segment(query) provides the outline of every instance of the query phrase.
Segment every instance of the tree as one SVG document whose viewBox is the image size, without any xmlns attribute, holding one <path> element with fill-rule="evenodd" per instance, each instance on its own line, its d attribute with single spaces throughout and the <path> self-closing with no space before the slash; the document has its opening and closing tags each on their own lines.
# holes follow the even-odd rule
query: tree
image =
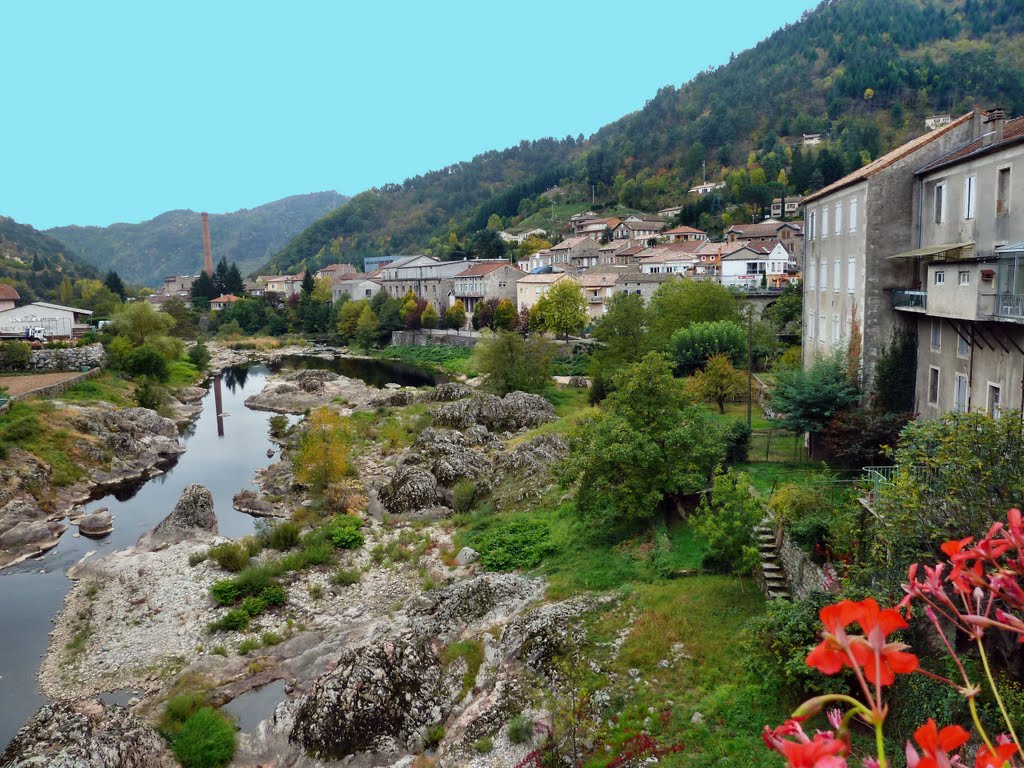
<svg viewBox="0 0 1024 768">
<path fill-rule="evenodd" d="M 245 292 L 243 279 L 236 262 L 232 262 L 225 277 L 224 288 L 224 293 L 242 296 Z"/>
<path fill-rule="evenodd" d="M 445 328 L 459 331 L 464 328 L 467 320 L 467 314 L 463 303 L 459 298 L 445 312 Z"/>
<path fill-rule="evenodd" d="M 210 299 L 219 297 L 215 286 L 209 275 L 204 271 L 201 272 L 193 283 L 191 289 L 192 304 L 198 308 L 203 307 L 208 308 Z"/>
<path fill-rule="evenodd" d="M 349 445 L 344 423 L 340 415 L 328 408 L 322 407 L 311 412 L 306 421 L 306 428 L 302 435 L 294 462 L 295 474 L 299 480 L 321 493 L 330 485 L 343 479 L 348 467 Z"/>
<path fill-rule="evenodd" d="M 637 361 L 641 358 L 645 334 L 644 311 L 644 301 L 639 295 L 627 293 L 617 293 L 607 302 L 605 314 L 595 321 L 590 335 L 602 344 L 592 354 L 590 368 L 591 380 L 609 382 L 614 374 L 623 366 Z"/>
<path fill-rule="evenodd" d="M 213 278 L 213 284 L 217 294 L 213 298 L 228 293 L 227 287 L 229 280 L 229 274 L 230 270 L 227 262 L 226 257 L 221 257 L 216 266 Z"/>
<path fill-rule="evenodd" d="M 492 213 L 487 220 L 486 229 L 496 233 L 504 227 L 501 217 L 495 213 Z"/>
<path fill-rule="evenodd" d="M 913 412 L 915 403 L 917 344 L 917 336 L 912 328 L 894 328 L 891 337 L 881 350 L 875 372 L 871 397 L 871 406 L 888 413 Z"/>
<path fill-rule="evenodd" d="M 485 378 L 487 388 L 502 396 L 512 391 L 541 392 L 550 382 L 550 363 L 554 353 L 551 342 L 541 336 L 535 336 L 525 339 L 520 335 L 505 331 L 499 331 L 494 335 L 481 340 L 474 349 L 474 365 Z"/>
<path fill-rule="evenodd" d="M 494 329 L 499 330 L 510 331 L 515 329 L 518 317 L 515 306 L 512 301 L 506 298 L 500 300 L 494 310 L 493 319 Z"/>
<path fill-rule="evenodd" d="M 307 296 L 311 295 L 314 291 L 316 286 L 314 277 L 311 271 L 307 269 L 304 273 L 301 285 L 302 293 Z"/>
<path fill-rule="evenodd" d="M 432 303 L 428 303 L 421 314 L 421 326 L 425 329 L 433 329 L 437 327 L 439 322 L 439 313 Z"/>
<path fill-rule="evenodd" d="M 653 294 L 647 310 L 648 348 L 655 350 L 667 350 L 673 333 L 678 329 L 699 321 L 709 322 L 723 320 L 739 323 L 741 319 L 736 297 L 725 287 L 709 281 L 683 280 L 672 280 L 661 285 Z"/>
<path fill-rule="evenodd" d="M 679 374 L 688 375 L 705 364 L 713 356 L 722 355 L 734 365 L 740 365 L 746 360 L 746 333 L 736 322 L 727 321 L 697 322 L 675 331 L 670 338 L 669 349 Z"/>
<path fill-rule="evenodd" d="M 313 291 L 310 295 L 311 300 L 318 303 L 332 303 L 333 297 L 331 279 L 325 276 L 315 280 L 315 286 Z"/>
<path fill-rule="evenodd" d="M 174 319 L 174 325 L 170 328 L 169 333 L 174 336 L 185 339 L 195 338 L 197 331 L 193 309 L 178 297 L 172 297 L 162 303 L 161 312 Z"/>
<path fill-rule="evenodd" d="M 378 331 L 378 320 L 376 316 L 369 305 L 365 304 L 362 309 L 359 316 L 355 331 L 355 340 L 356 346 L 367 351 L 373 346 L 377 339 Z"/>
<path fill-rule="evenodd" d="M 193 363 L 199 371 L 204 371 L 208 369 L 210 360 L 210 353 L 202 338 L 199 338 L 196 342 L 188 351 L 189 360 Z"/>
<path fill-rule="evenodd" d="M 104 285 L 112 292 L 117 294 L 123 301 L 126 298 L 127 292 L 126 288 L 122 280 L 116 271 L 111 270 L 107 274 L 104 281 Z"/>
<path fill-rule="evenodd" d="M 754 538 L 754 528 L 765 515 L 761 505 L 750 493 L 751 481 L 749 475 L 730 469 L 725 472 L 716 472 L 710 493 L 705 493 L 692 520 L 696 532 L 705 540 L 707 548 L 703 560 L 705 568 L 748 576 L 760 562 L 760 553 Z"/>
<path fill-rule="evenodd" d="M 493 331 L 493 324 L 494 312 L 498 303 L 496 299 L 489 299 L 478 301 L 475 306 L 472 318 L 472 322 L 474 330 L 481 330 L 485 328 L 491 328 Z"/>
<path fill-rule="evenodd" d="M 725 402 L 741 397 L 746 387 L 746 378 L 743 373 L 734 368 L 728 356 L 720 353 L 708 357 L 703 371 L 697 372 L 691 385 L 695 394 L 700 400 L 714 402 L 718 405 L 721 414 L 725 414 Z"/>
<path fill-rule="evenodd" d="M 588 316 L 586 300 L 578 282 L 572 278 L 560 279 L 552 285 L 537 303 L 539 312 L 543 318 L 545 329 L 568 340 L 569 335 L 582 331 L 586 324 Z"/>
<path fill-rule="evenodd" d="M 363 308 L 367 305 L 365 301 L 362 300 L 358 301 L 349 301 L 342 305 L 339 311 L 337 330 L 340 337 L 346 342 L 350 342 L 354 339 L 359 321 L 361 317 Z"/>
<path fill-rule="evenodd" d="M 149 302 L 137 301 L 126 305 L 119 314 L 113 318 L 113 329 L 116 334 L 126 336 L 133 346 L 138 346 L 157 337 L 166 336 L 175 325 L 174 318 L 156 310 Z"/>
<path fill-rule="evenodd" d="M 798 432 L 810 434 L 812 440 L 839 412 L 849 409 L 858 399 L 858 390 L 848 376 L 844 356 L 839 354 L 816 360 L 810 369 L 781 369 L 776 374 L 776 386 L 771 395 L 772 408 L 781 414 L 780 421 L 782 427 Z"/>
<path fill-rule="evenodd" d="M 724 445 L 718 428 L 705 411 L 691 402 L 680 380 L 673 378 L 670 362 L 661 354 L 649 353 L 638 362 L 625 367 L 614 378 L 615 391 L 609 395 L 600 411 L 583 419 L 569 435 L 569 455 L 559 468 L 560 479 L 566 484 L 577 483 L 576 509 L 579 515 L 593 526 L 614 527 L 651 520 L 667 500 L 704 490 L 724 453 Z"/>
</svg>

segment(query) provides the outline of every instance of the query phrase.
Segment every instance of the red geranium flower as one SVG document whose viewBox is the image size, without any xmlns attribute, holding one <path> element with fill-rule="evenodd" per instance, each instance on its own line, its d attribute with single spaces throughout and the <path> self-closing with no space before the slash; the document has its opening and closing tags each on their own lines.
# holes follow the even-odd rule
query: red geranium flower
<svg viewBox="0 0 1024 768">
<path fill-rule="evenodd" d="M 812 739 L 808 737 L 797 720 L 790 720 L 773 730 L 766 726 L 763 733 L 763 739 L 768 748 L 782 755 L 787 761 L 787 768 L 847 768 L 845 757 L 849 750 L 849 746 L 844 739 L 838 739 L 832 732 L 817 732 Z"/>
<path fill-rule="evenodd" d="M 987 747 L 984 743 L 979 747 L 976 757 L 975 768 L 1003 768 L 1012 758 L 1017 751 L 1016 745 L 1012 743 L 1003 743 L 996 747 L 994 752 Z"/>
<path fill-rule="evenodd" d="M 851 666 L 847 650 L 849 643 L 844 629 L 860 619 L 862 611 L 861 604 L 846 599 L 836 604 L 822 608 L 819 613 L 819 617 L 825 629 L 822 642 L 809 653 L 805 663 L 827 675 L 834 675 L 847 666 Z"/>
<path fill-rule="evenodd" d="M 924 753 L 923 758 L 919 756 L 909 742 L 906 749 L 908 768 L 950 768 L 955 764 L 948 754 L 962 746 L 969 740 L 969 733 L 964 729 L 955 725 L 947 726 L 939 730 L 934 720 L 930 717 L 926 724 L 917 729 L 914 734 L 914 738 Z"/>
</svg>

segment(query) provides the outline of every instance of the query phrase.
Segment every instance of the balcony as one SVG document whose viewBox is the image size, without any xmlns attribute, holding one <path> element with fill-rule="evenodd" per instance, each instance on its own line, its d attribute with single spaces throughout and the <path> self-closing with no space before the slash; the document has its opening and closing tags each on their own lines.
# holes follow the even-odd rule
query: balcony
<svg viewBox="0 0 1024 768">
<path fill-rule="evenodd" d="M 602 304 L 605 300 L 605 296 L 596 295 L 592 295 L 587 297 L 587 302 L 590 304 Z"/>
<path fill-rule="evenodd" d="M 1024 295 L 1016 294 L 1001 294 L 996 296 L 995 308 L 993 313 L 995 317 L 1010 319 L 1024 320 Z"/>
<path fill-rule="evenodd" d="M 926 312 L 927 308 L 927 291 L 913 290 L 892 290 L 892 305 L 894 309 L 919 312 Z"/>
</svg>

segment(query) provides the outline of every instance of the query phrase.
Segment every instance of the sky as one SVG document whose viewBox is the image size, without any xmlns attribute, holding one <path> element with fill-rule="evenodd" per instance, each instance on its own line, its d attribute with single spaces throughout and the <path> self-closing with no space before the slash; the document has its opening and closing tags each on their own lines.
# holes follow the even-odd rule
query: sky
<svg viewBox="0 0 1024 768">
<path fill-rule="evenodd" d="M 141 221 L 180 207 L 219 213 L 252 207 L 291 195 L 332 189 L 350 195 L 530 139 L 594 133 L 599 127 L 640 108 L 662 85 L 680 85 L 703 69 L 720 65 L 817 4 L 817 0 L 733 0 L 724 6 L 699 0 L 624 3 L 521 0 L 517 3 L 345 1 L 207 2 L 21 2 L 0 0 L 2 104 L 0 115 L 0 213 L 41 229 L 68 224 L 91 225 Z"/>
</svg>

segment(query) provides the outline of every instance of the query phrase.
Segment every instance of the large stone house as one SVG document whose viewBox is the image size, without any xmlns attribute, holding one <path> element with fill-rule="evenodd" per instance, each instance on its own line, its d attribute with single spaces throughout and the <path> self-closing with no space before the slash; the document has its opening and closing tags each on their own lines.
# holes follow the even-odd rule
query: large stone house
<svg viewBox="0 0 1024 768">
<path fill-rule="evenodd" d="M 452 290 L 449 296 L 449 306 L 457 300 L 462 301 L 468 315 L 472 315 L 478 302 L 493 299 L 507 299 L 516 305 L 517 299 L 517 281 L 524 276 L 524 272 L 508 262 L 498 262 L 488 261 L 480 263 L 473 263 L 454 277 Z"/>
<path fill-rule="evenodd" d="M 365 273 L 345 274 L 341 279 L 337 279 L 332 282 L 332 301 L 337 304 L 343 297 L 354 300 L 369 300 L 384 288 L 378 276 Z"/>
<path fill-rule="evenodd" d="M 981 134 L 982 114 L 976 111 L 912 140 L 804 199 L 804 329 L 803 362 L 806 367 L 822 356 L 847 347 L 854 317 L 862 330 L 861 369 L 864 386 L 870 388 L 881 349 L 887 344 L 896 321 L 891 290 L 906 287 L 911 278 L 912 262 L 889 258 L 917 247 L 917 217 L 921 207 L 915 192 L 915 172 Z"/>
<path fill-rule="evenodd" d="M 767 242 L 744 242 L 740 248 L 723 255 L 721 259 L 720 281 L 723 285 L 750 290 L 756 290 L 763 287 L 774 289 L 780 288 L 798 273 L 796 262 L 779 240 Z"/>
<path fill-rule="evenodd" d="M 410 291 L 417 296 L 431 303 L 440 311 L 448 305 L 448 298 L 453 289 L 455 276 L 466 270 L 469 265 L 468 261 L 441 261 L 433 257 L 424 255 L 402 257 L 380 269 L 380 282 L 387 294 L 395 298 L 400 298 Z M 505 258 L 495 260 L 479 260 L 473 263 L 477 265 L 489 263 L 510 264 Z"/>
<path fill-rule="evenodd" d="M 553 257 L 552 266 L 561 265 L 567 269 L 579 271 L 599 263 L 599 243 L 591 237 L 575 237 L 564 240 L 549 249 Z"/>
<path fill-rule="evenodd" d="M 529 309 L 557 282 L 564 279 L 573 279 L 570 275 L 564 272 L 553 272 L 544 274 L 529 274 L 522 277 L 516 282 L 517 310 L 521 312 L 524 308 Z"/>
</svg>

